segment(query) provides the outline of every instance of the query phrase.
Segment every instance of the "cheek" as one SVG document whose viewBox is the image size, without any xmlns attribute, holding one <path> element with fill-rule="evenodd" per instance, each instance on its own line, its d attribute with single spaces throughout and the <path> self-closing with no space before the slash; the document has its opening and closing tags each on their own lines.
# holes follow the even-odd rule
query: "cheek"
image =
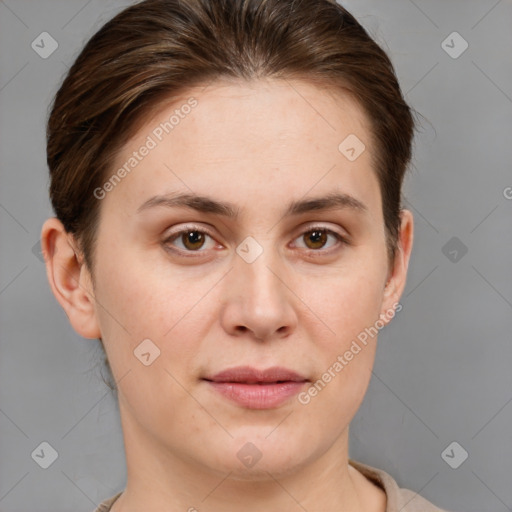
<svg viewBox="0 0 512 512">
<path fill-rule="evenodd" d="M 169 268 L 156 268 L 141 261 L 132 255 L 130 261 L 128 257 L 105 262 L 98 274 L 98 316 L 107 354 L 115 379 L 123 379 L 119 386 L 121 399 L 141 417 L 151 419 L 148 426 L 168 423 L 170 417 L 175 417 L 190 405 L 190 397 L 181 385 L 194 370 L 194 361 L 199 351 L 200 327 L 198 315 L 204 314 L 199 300 L 212 285 L 199 281 L 193 284 L 179 276 L 171 275 Z M 159 406 L 163 397 L 168 397 L 164 410 Z M 143 361 L 145 353 L 149 353 L 146 366 Z M 180 425 L 177 421 L 173 426 L 179 431 Z"/>
<path fill-rule="evenodd" d="M 180 361 L 180 373 L 190 366 L 194 357 L 200 349 L 199 344 L 203 338 L 208 316 L 211 312 L 211 297 L 207 297 L 208 292 L 216 283 L 218 276 L 208 274 L 192 277 L 190 271 L 184 272 L 167 265 L 163 257 L 161 263 L 149 264 L 133 250 L 124 252 L 126 256 L 112 260 L 104 259 L 104 264 L 98 266 L 97 313 L 103 338 L 112 367 L 117 366 L 119 376 L 134 366 L 138 370 L 141 365 L 134 355 L 134 350 L 146 339 L 151 340 L 161 352 L 155 363 Z M 172 363 L 169 368 L 173 373 Z"/>
<path fill-rule="evenodd" d="M 327 352 L 343 349 L 345 345 L 378 320 L 383 297 L 383 291 L 381 284 L 384 278 L 384 271 L 378 268 L 359 268 L 352 267 L 316 287 L 316 291 L 312 293 L 311 281 L 302 283 L 302 297 L 317 318 L 317 323 L 327 327 L 328 336 L 310 338 L 322 342 Z"/>
<path fill-rule="evenodd" d="M 372 272 L 367 268 L 363 271 L 355 271 L 332 281 L 325 289 L 313 296 L 309 294 L 309 305 L 322 320 L 310 324 L 312 330 L 307 335 L 313 341 L 314 358 L 319 363 L 317 368 L 318 392 L 317 405 L 327 407 L 329 402 L 340 407 L 334 415 L 350 415 L 356 411 L 368 386 L 375 356 L 378 330 L 374 325 L 380 326 L 379 317 L 382 300 L 382 291 L 379 284 L 383 278 L 378 268 Z M 326 334 L 318 335 L 320 329 Z"/>
<path fill-rule="evenodd" d="M 118 255 L 114 260 L 108 257 L 109 252 L 114 253 L 114 243 L 103 246 L 103 261 L 98 265 L 97 292 L 98 302 L 102 305 L 97 309 L 105 328 L 120 329 L 134 338 L 155 336 L 160 337 L 168 330 L 176 317 L 183 316 L 185 307 L 193 291 L 182 283 L 178 274 L 173 274 L 169 265 L 165 266 L 160 263 L 149 262 L 133 247 L 115 251 Z"/>
</svg>

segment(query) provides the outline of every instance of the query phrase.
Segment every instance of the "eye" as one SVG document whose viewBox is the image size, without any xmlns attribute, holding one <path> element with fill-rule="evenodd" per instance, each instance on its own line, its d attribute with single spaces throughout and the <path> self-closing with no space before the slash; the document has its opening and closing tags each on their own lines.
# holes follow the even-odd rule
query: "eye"
<svg viewBox="0 0 512 512">
<path fill-rule="evenodd" d="M 199 253 L 204 252 L 215 247 L 215 241 L 208 231 L 195 226 L 189 226 L 175 232 L 166 238 L 163 242 L 167 250 L 178 253 Z M 302 239 L 305 243 L 301 247 L 300 243 L 297 247 L 306 249 L 312 252 L 323 252 L 322 249 L 327 251 L 337 245 L 348 245 L 348 241 L 340 234 L 330 229 L 320 226 L 314 226 L 301 234 L 295 241 Z M 326 248 L 329 239 L 334 241 Z M 208 246 L 208 239 L 211 240 Z"/>
<path fill-rule="evenodd" d="M 327 228 L 319 226 L 315 226 L 302 233 L 296 240 L 304 240 L 305 244 L 305 248 L 319 253 L 319 249 L 329 249 L 336 245 L 336 241 L 340 244 L 348 244 L 348 242 L 343 236 L 336 232 Z M 334 238 L 335 242 L 326 248 L 325 247 L 329 239 L 329 237 Z"/>
<path fill-rule="evenodd" d="M 176 242 L 182 246 L 178 246 L 179 252 L 203 252 L 207 249 L 215 247 L 215 242 L 211 236 L 207 231 L 198 228 L 193 225 L 172 234 L 163 241 L 164 246 L 165 245 L 171 250 L 175 250 L 171 247 L 168 247 L 170 244 L 171 246 Z M 205 249 L 204 248 L 209 237 L 211 239 L 210 246 Z"/>
</svg>

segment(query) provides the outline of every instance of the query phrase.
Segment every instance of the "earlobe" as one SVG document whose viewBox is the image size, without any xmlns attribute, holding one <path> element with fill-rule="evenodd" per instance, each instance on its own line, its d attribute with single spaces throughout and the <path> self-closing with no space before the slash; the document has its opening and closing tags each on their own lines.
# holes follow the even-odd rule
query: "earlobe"
<svg viewBox="0 0 512 512">
<path fill-rule="evenodd" d="M 41 245 L 45 260 L 47 275 L 51 289 L 55 297 L 64 310 L 74 330 L 84 338 L 97 338 L 101 336 L 97 319 L 93 287 L 88 269 L 79 256 L 73 236 L 66 232 L 61 222 L 57 218 L 53 217 L 45 221 L 41 233 Z"/>
</svg>

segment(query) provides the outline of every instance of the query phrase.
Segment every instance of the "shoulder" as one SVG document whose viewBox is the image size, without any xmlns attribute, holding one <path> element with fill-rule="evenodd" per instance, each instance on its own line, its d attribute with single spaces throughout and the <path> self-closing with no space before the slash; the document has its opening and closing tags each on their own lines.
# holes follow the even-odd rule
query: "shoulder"
<svg viewBox="0 0 512 512">
<path fill-rule="evenodd" d="M 394 478 L 389 474 L 382 470 L 354 460 L 349 459 L 349 464 L 356 469 L 376 485 L 382 488 L 386 494 L 387 498 L 387 503 L 386 512 L 449 512 L 436 506 L 412 490 L 400 488 Z"/>
<path fill-rule="evenodd" d="M 122 491 L 117 494 L 101 502 L 98 506 L 93 512 L 109 512 L 113 504 L 119 497 L 122 493 Z"/>
</svg>

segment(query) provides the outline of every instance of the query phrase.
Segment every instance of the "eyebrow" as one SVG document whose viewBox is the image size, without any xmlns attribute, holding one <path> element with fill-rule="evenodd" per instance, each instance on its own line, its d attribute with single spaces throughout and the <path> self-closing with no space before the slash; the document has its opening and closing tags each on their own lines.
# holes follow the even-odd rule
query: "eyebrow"
<svg viewBox="0 0 512 512">
<path fill-rule="evenodd" d="M 143 203 L 137 210 L 138 213 L 154 207 L 164 207 L 168 208 L 183 207 L 193 209 L 199 212 L 214 214 L 229 218 L 236 219 L 239 215 L 239 208 L 232 203 L 217 200 L 204 196 L 188 193 L 157 195 L 152 197 Z M 293 216 L 314 211 L 335 210 L 349 209 L 358 213 L 368 213 L 369 211 L 367 206 L 359 200 L 352 196 L 344 193 L 331 193 L 325 196 L 314 198 L 297 200 L 290 203 L 284 213 L 284 216 Z"/>
</svg>

